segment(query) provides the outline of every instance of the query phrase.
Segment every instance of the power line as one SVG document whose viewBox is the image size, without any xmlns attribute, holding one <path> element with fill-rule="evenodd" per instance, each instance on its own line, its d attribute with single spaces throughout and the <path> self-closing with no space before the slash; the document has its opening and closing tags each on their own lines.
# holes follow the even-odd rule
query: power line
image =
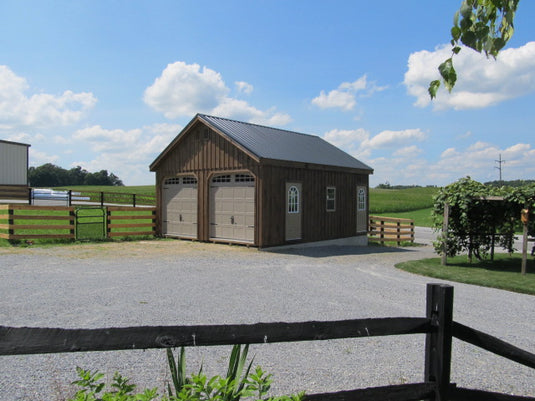
<svg viewBox="0 0 535 401">
<path fill-rule="evenodd" d="M 499 170 L 499 181 L 502 181 L 502 166 L 505 162 L 505 160 L 502 160 L 501 155 L 500 153 L 499 156 L 499 160 L 495 160 L 496 164 L 497 162 L 498 164 L 499 165 L 494 167 Z"/>
</svg>

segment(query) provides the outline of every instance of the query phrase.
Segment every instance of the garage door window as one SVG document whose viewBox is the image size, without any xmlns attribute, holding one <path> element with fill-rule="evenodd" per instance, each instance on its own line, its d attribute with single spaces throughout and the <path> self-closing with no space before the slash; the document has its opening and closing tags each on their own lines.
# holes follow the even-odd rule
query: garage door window
<svg viewBox="0 0 535 401">
<path fill-rule="evenodd" d="M 231 182 L 231 175 L 218 175 L 220 176 L 215 176 L 212 180 L 212 182 L 216 183 L 220 183 Z"/>
<path fill-rule="evenodd" d="M 180 184 L 180 177 L 172 177 L 174 178 L 169 178 L 165 180 L 164 184 L 167 185 Z"/>
</svg>

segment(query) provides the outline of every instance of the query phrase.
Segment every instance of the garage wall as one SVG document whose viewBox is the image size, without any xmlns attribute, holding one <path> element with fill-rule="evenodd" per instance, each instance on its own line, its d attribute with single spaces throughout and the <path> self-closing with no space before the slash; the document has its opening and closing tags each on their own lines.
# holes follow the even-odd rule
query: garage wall
<svg viewBox="0 0 535 401">
<path fill-rule="evenodd" d="M 0 185 L 28 185 L 28 180 L 27 176 L 28 168 L 28 149 L 29 145 L 15 143 L 0 140 Z"/>
<path fill-rule="evenodd" d="M 368 174 L 359 174 L 339 171 L 317 170 L 309 168 L 287 168 L 275 166 L 263 166 L 261 170 L 262 184 L 261 225 L 259 233 L 261 246 L 272 246 L 285 244 L 285 215 L 286 199 L 285 182 L 302 182 L 302 242 L 308 242 L 350 237 L 357 235 L 356 230 L 357 212 L 356 208 L 357 186 L 363 186 L 368 187 Z M 336 210 L 332 212 L 326 212 L 326 186 L 336 187 Z"/>
<path fill-rule="evenodd" d="M 258 169 L 258 163 L 242 150 L 224 138 L 201 123 L 197 123 L 188 131 L 168 154 L 159 164 L 156 173 L 158 204 L 162 207 L 162 192 L 163 182 L 169 178 L 188 173 L 194 174 L 198 181 L 198 206 L 199 224 L 198 231 L 199 235 L 198 239 L 207 242 L 210 238 L 210 224 L 209 220 L 210 210 L 209 200 L 210 196 L 210 181 L 213 175 L 228 172 L 248 172 L 256 176 Z M 162 233 L 161 216 L 158 214 L 158 232 Z"/>
</svg>

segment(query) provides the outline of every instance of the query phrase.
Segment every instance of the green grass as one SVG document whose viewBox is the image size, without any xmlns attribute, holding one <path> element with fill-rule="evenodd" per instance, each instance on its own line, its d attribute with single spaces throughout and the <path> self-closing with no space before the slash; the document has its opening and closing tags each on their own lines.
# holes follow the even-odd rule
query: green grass
<svg viewBox="0 0 535 401">
<path fill-rule="evenodd" d="M 396 265 L 397 268 L 409 272 L 425 276 L 457 282 L 501 289 L 528 294 L 535 295 L 535 259 L 528 255 L 527 274 L 523 275 L 520 273 L 521 267 L 521 255 L 517 254 L 495 254 L 495 261 L 480 261 L 469 264 L 466 256 L 459 256 L 452 258 L 448 258 L 448 266 L 441 266 L 441 258 L 432 258 L 400 263 Z"/>
<path fill-rule="evenodd" d="M 432 222 L 431 213 L 433 204 L 432 197 L 438 193 L 439 188 L 435 187 L 422 187 L 418 188 L 396 189 L 380 189 L 374 188 L 370 189 L 370 214 L 385 217 L 413 219 L 416 226 L 428 227 L 432 227 Z"/>
<path fill-rule="evenodd" d="M 418 188 L 398 189 L 380 189 L 374 188 L 370 189 L 370 213 L 374 215 L 384 215 L 392 213 L 406 212 L 432 208 L 433 204 L 432 197 L 439 192 L 439 188 L 435 187 L 416 187 Z"/>
<path fill-rule="evenodd" d="M 415 226 L 426 227 L 432 227 L 432 219 L 431 214 L 432 208 L 427 208 L 425 209 L 416 210 L 405 212 L 393 212 L 378 214 L 376 215 L 383 217 L 388 217 L 409 219 L 415 220 L 414 221 Z"/>
<path fill-rule="evenodd" d="M 53 189 L 62 190 L 84 191 L 93 192 L 104 192 L 125 193 L 130 194 L 151 195 L 155 195 L 155 185 L 145 185 L 143 186 L 73 186 L 57 187 Z"/>
<path fill-rule="evenodd" d="M 118 240 L 128 240 L 154 238 L 143 234 L 130 236 L 118 236 L 111 239 L 107 239 L 104 229 L 104 224 L 106 217 L 105 210 L 99 207 L 80 207 L 77 213 L 77 221 L 83 224 L 76 224 L 77 239 L 82 241 L 89 240 L 96 241 L 103 240 L 107 241 Z M 66 212 L 62 211 L 21 210 L 16 210 L 13 218 L 16 224 L 31 225 L 41 225 L 68 224 L 68 222 L 63 220 L 49 220 L 43 217 L 43 220 L 25 220 L 17 219 L 17 214 L 43 216 L 47 215 L 56 216 L 65 216 Z M 69 244 L 75 242 L 71 239 L 31 238 L 27 240 L 7 240 L 2 238 L 0 241 L 0 247 L 9 247 L 13 245 L 23 245 L 34 244 L 39 245 L 62 244 Z M 31 235 L 38 234 L 70 234 L 68 229 L 51 230 L 35 229 L 28 228 L 24 229 L 17 229 L 14 233 Z M 150 227 L 128 227 L 124 228 L 111 228 L 111 232 L 121 232 L 150 231 Z M 151 219 L 135 219 L 114 220 L 115 224 L 131 224 L 150 223 Z M 113 212 L 114 216 L 127 215 L 132 216 L 139 215 L 144 216 L 149 213 L 144 210 L 133 212 Z M 0 220 L 0 224 L 7 224 L 7 220 Z M 7 230 L 0 229 L 0 232 L 7 233 Z"/>
</svg>

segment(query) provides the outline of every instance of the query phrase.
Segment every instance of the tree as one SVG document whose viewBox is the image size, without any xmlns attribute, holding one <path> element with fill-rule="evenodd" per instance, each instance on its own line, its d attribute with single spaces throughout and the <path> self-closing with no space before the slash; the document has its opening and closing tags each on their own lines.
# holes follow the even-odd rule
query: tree
<svg viewBox="0 0 535 401">
<path fill-rule="evenodd" d="M 457 74 L 453 65 L 453 57 L 461 51 L 460 43 L 480 53 L 484 52 L 486 56 L 495 58 L 511 38 L 514 32 L 514 17 L 520 0 L 463 0 L 460 9 L 456 12 L 451 33 L 452 56 L 439 65 L 438 69 L 446 88 L 451 92 L 457 80 Z M 436 97 L 436 93 L 441 84 L 440 80 L 435 80 L 430 83 L 428 91 L 432 99 Z"/>
<path fill-rule="evenodd" d="M 79 166 L 68 170 L 62 168 L 50 163 L 37 167 L 29 167 L 28 172 L 29 184 L 35 187 L 57 187 L 71 185 L 98 185 L 123 186 L 122 181 L 113 173 L 109 174 L 107 170 L 102 170 L 95 173 L 91 173 Z"/>
</svg>

